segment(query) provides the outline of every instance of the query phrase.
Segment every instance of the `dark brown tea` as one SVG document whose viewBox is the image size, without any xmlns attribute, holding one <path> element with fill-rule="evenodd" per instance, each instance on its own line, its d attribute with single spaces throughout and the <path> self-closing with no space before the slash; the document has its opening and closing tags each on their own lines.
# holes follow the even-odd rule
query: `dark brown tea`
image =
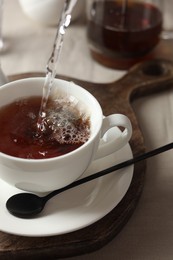
<svg viewBox="0 0 173 260">
<path fill-rule="evenodd" d="M 137 59 L 152 50 L 157 44 L 159 40 L 159 35 L 161 31 L 162 27 L 162 15 L 159 9 L 155 6 L 151 4 L 143 2 L 131 1 L 127 1 L 127 5 L 123 13 L 123 5 L 122 1 L 108 1 L 95 1 L 90 12 L 90 18 L 88 24 L 88 37 L 91 45 L 91 49 L 94 57 L 99 61 L 104 64 L 109 63 L 108 61 L 121 59 Z"/>
<path fill-rule="evenodd" d="M 81 114 L 78 109 L 69 102 L 65 101 L 61 102 L 49 100 L 47 105 L 46 116 L 43 123 L 44 127 L 40 133 L 37 126 L 38 122 L 38 117 L 41 101 L 41 97 L 32 97 L 25 99 L 19 100 L 3 107 L 0 110 L 0 151 L 6 154 L 17 157 L 31 159 L 42 159 L 56 157 L 70 152 L 76 149 L 85 143 L 88 139 L 90 135 L 90 123 L 89 118 Z"/>
</svg>

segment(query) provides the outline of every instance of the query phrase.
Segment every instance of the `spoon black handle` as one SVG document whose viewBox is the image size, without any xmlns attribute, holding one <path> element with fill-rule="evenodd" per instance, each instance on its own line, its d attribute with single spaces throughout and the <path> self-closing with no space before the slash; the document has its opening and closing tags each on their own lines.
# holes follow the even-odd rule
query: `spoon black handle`
<svg viewBox="0 0 173 260">
<path fill-rule="evenodd" d="M 50 193 L 44 197 L 45 201 L 46 201 L 52 197 L 62 192 L 80 185 L 93 180 L 95 179 L 106 175 L 117 170 L 121 169 L 136 163 L 140 161 L 154 156 L 169 150 L 173 148 L 173 142 L 168 144 L 153 150 L 142 154 L 136 157 L 123 162 L 96 173 L 78 180 L 60 189 L 54 191 Z"/>
</svg>

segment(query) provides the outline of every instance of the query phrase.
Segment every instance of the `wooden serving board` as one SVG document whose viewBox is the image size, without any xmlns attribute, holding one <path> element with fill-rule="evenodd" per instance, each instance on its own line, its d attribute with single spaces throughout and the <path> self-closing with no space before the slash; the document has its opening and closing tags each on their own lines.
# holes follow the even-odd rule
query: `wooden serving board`
<svg viewBox="0 0 173 260">
<path fill-rule="evenodd" d="M 117 235 L 127 222 L 134 211 L 140 197 L 144 183 L 146 163 L 144 160 L 135 165 L 133 178 L 130 186 L 126 194 L 119 204 L 108 214 L 100 220 L 89 226 L 80 230 L 67 234 L 49 237 L 25 237 L 7 234 L 0 231 L 0 259 L 7 260 L 12 259 L 21 260 L 19 259 L 31 260 L 43 260 L 61 258 L 78 255 L 91 252 L 102 247 Z M 145 151 L 145 147 L 143 137 L 135 115 L 131 105 L 132 100 L 144 95 L 172 87 L 173 83 L 173 62 L 165 60 L 153 60 L 133 67 L 123 78 L 115 82 L 104 84 L 98 84 L 70 78 L 62 78 L 73 81 L 90 91 L 99 101 L 103 109 L 104 114 L 107 115 L 113 113 L 122 113 L 128 116 L 132 122 L 133 130 L 133 135 L 130 143 L 134 156 L 142 153 Z M 9 77 L 10 80 L 15 80 L 28 77 L 45 76 L 41 73 L 25 73 L 27 74 L 14 75 Z"/>
</svg>

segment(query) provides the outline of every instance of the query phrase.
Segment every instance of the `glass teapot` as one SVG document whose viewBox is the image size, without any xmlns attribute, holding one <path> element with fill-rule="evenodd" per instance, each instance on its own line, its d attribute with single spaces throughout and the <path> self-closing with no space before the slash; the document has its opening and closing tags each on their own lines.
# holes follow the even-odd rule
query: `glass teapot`
<svg viewBox="0 0 173 260">
<path fill-rule="evenodd" d="M 122 69 L 127 69 L 135 63 L 138 62 L 158 44 L 162 27 L 162 22 L 161 1 L 157 0 L 87 0 L 87 18 L 88 22 L 87 29 L 87 34 L 92 57 L 103 65 L 113 68 Z"/>
</svg>

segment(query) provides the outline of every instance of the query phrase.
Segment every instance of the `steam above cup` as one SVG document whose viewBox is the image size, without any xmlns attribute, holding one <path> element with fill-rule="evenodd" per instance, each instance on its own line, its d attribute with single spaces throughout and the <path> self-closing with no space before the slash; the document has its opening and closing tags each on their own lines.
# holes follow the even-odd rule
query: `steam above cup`
<svg viewBox="0 0 173 260">
<path fill-rule="evenodd" d="M 93 95 L 83 88 L 71 82 L 55 79 L 52 89 L 52 98 L 58 98 L 59 93 L 73 97 L 79 101 L 79 110 L 81 106 L 82 111 L 85 111 L 90 121 L 90 137 L 84 144 L 75 150 L 63 155 L 46 159 L 26 159 L 13 156 L 0 152 L 0 178 L 10 184 L 23 190 L 34 192 L 46 192 L 63 187 L 71 183 L 80 177 L 93 160 L 104 157 L 112 153 L 117 151 L 127 144 L 131 137 L 132 133 L 132 129 L 130 121 L 125 115 L 115 114 L 104 117 L 102 110 L 100 105 Z M 3 85 L 0 89 L 0 109 L 6 105 L 11 103 L 16 100 L 33 96 L 41 96 L 45 78 L 28 78 L 26 79 L 19 80 Z M 113 139 L 102 142 L 102 137 L 111 129 L 115 129 L 119 126 L 124 129 L 119 136 L 115 135 Z"/>
</svg>

